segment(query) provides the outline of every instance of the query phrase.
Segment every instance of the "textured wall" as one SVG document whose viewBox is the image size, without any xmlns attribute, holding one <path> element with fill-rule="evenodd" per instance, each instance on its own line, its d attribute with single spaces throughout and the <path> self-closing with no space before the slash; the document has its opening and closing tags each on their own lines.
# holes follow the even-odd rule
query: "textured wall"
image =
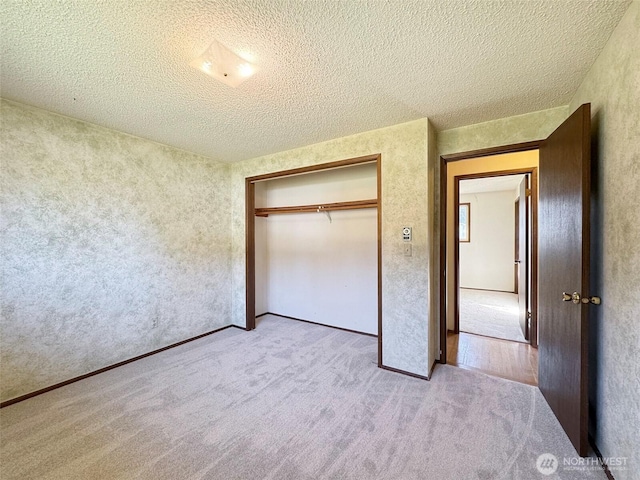
<svg viewBox="0 0 640 480">
<path fill-rule="evenodd" d="M 538 140 L 548 137 L 567 116 L 568 111 L 566 106 L 549 109 L 517 116 L 509 117 L 478 124 L 471 125 L 438 132 L 438 151 L 440 155 L 469 151 L 492 147 Z"/>
<path fill-rule="evenodd" d="M 592 220 L 592 293 L 603 297 L 602 307 L 592 309 L 590 363 L 591 403 L 598 419 L 593 427 L 598 446 L 605 457 L 626 456 L 630 461 L 629 469 L 612 472 L 617 480 L 636 478 L 640 469 L 640 335 L 640 212 L 637 199 L 640 182 L 640 48 L 640 2 L 634 1 L 571 101 L 570 110 L 574 110 L 581 104 L 590 102 L 592 106 L 592 152 L 594 165 L 592 193 L 594 213 Z"/>
<path fill-rule="evenodd" d="M 346 137 L 289 151 L 261 157 L 232 165 L 233 216 L 232 223 L 233 245 L 233 323 L 241 326 L 245 326 L 245 212 L 244 181 L 246 177 L 303 166 L 331 162 L 371 154 L 382 153 L 382 245 L 383 365 L 427 376 L 430 365 L 428 361 L 429 277 L 430 220 L 428 212 L 427 181 L 427 137 L 430 126 L 425 119 Z M 413 227 L 413 257 L 403 257 L 401 229 L 405 224 Z"/>
<path fill-rule="evenodd" d="M 428 126 L 428 183 L 427 190 L 429 206 L 428 210 L 430 218 L 430 245 L 431 257 L 429 272 L 429 284 L 430 304 L 429 327 L 430 336 L 428 356 L 430 365 L 434 365 L 435 360 L 440 359 L 440 294 L 439 290 L 441 265 L 440 264 L 440 163 L 437 147 L 437 131 L 429 121 Z"/>
<path fill-rule="evenodd" d="M 230 218 L 229 169 L 204 158 L 127 135 L 3 100 L 1 104 L 2 132 L 1 263 L 2 401 L 217 328 L 230 322 Z"/>
</svg>

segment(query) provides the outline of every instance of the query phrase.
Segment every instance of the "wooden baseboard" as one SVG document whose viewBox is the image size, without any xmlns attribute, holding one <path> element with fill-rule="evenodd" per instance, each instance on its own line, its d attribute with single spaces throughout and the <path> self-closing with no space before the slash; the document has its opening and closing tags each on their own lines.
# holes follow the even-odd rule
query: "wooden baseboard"
<svg viewBox="0 0 640 480">
<path fill-rule="evenodd" d="M 514 291 L 510 291 L 491 289 L 487 289 L 468 287 L 458 287 L 462 290 L 469 290 L 484 291 L 489 292 L 508 293 L 515 294 L 515 292 Z"/>
<path fill-rule="evenodd" d="M 311 324 L 324 326 L 330 328 L 348 332 L 372 337 L 377 338 L 377 335 L 344 328 L 330 325 L 317 322 L 311 321 L 289 316 L 268 312 L 259 316 L 271 315 L 292 320 L 298 321 Z"/>
<path fill-rule="evenodd" d="M 1 402 L 0 403 L 0 409 L 28 399 L 48 392 L 93 376 L 116 368 L 167 350 L 202 338 L 232 327 L 244 329 L 235 325 L 228 325 L 199 335 L 158 349 L 99 369 L 61 382 L 17 397 Z"/>
<path fill-rule="evenodd" d="M 615 480 L 608 466 L 605 462 L 602 455 L 595 442 L 594 436 L 589 435 L 588 440 L 592 448 L 598 459 L 600 464 L 606 475 L 608 480 Z"/>
<path fill-rule="evenodd" d="M 423 380 L 429 381 L 431 379 L 428 377 L 424 376 L 406 371 L 383 365 L 379 365 L 379 368 L 396 373 L 397 373 L 409 376 Z"/>
<path fill-rule="evenodd" d="M 439 363 L 438 359 L 435 359 L 430 369 L 428 374 L 428 378 L 426 379 L 430 380 L 432 376 L 432 375 L 437 363 Z"/>
<path fill-rule="evenodd" d="M 526 341 L 527 340 L 523 341 L 516 340 L 506 339 L 498 337 L 493 337 L 489 335 L 480 334 L 466 331 L 462 330 L 460 330 L 458 334 L 463 333 L 468 335 L 472 335 L 482 337 L 489 338 L 494 340 L 498 340 L 504 342 L 512 342 L 524 344 L 526 345 L 530 345 L 530 342 Z M 454 333 L 453 331 L 449 331 L 448 333 Z M 534 348 L 538 348 L 536 347 L 531 347 Z"/>
</svg>

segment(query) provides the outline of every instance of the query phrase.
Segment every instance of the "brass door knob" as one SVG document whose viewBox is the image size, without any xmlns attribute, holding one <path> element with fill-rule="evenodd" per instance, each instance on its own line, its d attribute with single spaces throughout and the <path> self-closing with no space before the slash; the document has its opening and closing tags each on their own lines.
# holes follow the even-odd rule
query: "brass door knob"
<svg viewBox="0 0 640 480">
<path fill-rule="evenodd" d="M 581 301 L 581 296 L 577 292 L 573 292 L 573 294 L 569 294 L 565 292 L 563 292 L 562 297 L 562 301 L 567 302 L 571 301 L 575 304 L 579 304 Z"/>
<path fill-rule="evenodd" d="M 582 299 L 582 303 L 587 304 L 592 303 L 590 304 L 599 305 L 601 304 L 601 300 L 600 297 L 596 296 L 591 296 L 593 297 L 583 297 Z"/>
<path fill-rule="evenodd" d="M 563 291 L 562 296 L 562 301 L 567 302 L 571 301 L 575 304 L 588 304 L 590 303 L 596 305 L 600 305 L 601 301 L 600 297 L 595 296 L 587 297 L 581 297 L 579 293 L 573 291 L 573 294 L 569 294 Z"/>
</svg>

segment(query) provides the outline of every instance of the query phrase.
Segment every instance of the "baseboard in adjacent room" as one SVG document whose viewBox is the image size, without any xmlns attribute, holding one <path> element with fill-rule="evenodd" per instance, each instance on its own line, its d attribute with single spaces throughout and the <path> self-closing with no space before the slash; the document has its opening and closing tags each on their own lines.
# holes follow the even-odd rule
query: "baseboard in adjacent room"
<svg viewBox="0 0 640 480">
<path fill-rule="evenodd" d="M 515 294 L 515 292 L 513 291 L 504 290 L 488 289 L 469 287 L 458 287 L 461 289 L 469 290 L 486 291 L 490 292 L 507 293 Z"/>
</svg>

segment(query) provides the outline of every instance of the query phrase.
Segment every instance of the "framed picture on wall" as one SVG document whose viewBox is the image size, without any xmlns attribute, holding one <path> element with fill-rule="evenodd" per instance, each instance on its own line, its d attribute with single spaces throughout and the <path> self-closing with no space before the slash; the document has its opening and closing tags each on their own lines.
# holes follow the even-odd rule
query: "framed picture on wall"
<svg viewBox="0 0 640 480">
<path fill-rule="evenodd" d="M 470 242 L 470 203 L 461 203 L 459 206 L 459 242 Z"/>
</svg>

